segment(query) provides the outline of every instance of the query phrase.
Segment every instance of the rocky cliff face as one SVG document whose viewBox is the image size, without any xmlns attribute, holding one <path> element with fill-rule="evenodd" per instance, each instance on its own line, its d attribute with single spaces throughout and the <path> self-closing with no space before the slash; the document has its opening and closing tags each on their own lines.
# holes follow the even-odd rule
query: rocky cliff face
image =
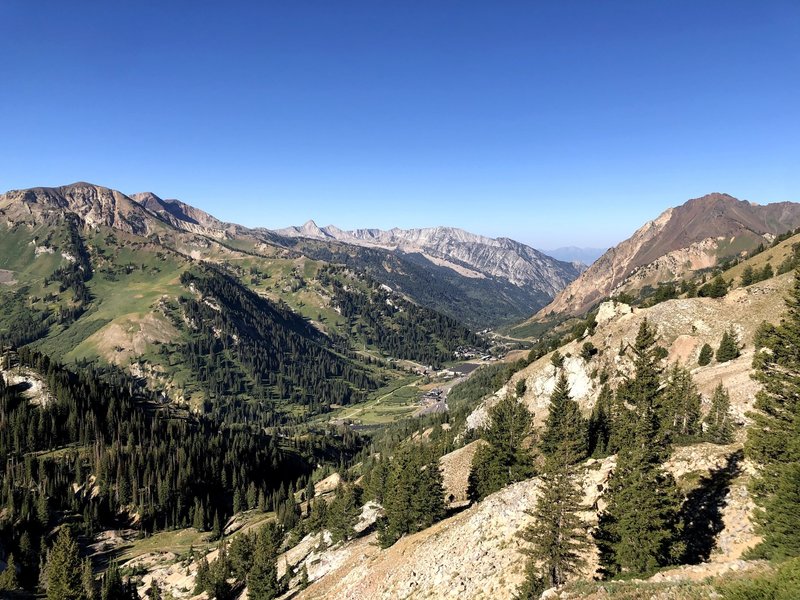
<svg viewBox="0 0 800 600">
<path fill-rule="evenodd" d="M 215 237 L 222 239 L 232 237 L 237 234 L 245 234 L 246 230 L 236 225 L 223 222 L 201 210 L 175 199 L 164 200 L 151 192 L 133 193 L 130 198 L 174 227 L 188 232 Z"/>
<path fill-rule="evenodd" d="M 688 201 L 684 205 L 669 209 L 637 230 L 631 237 L 608 251 L 557 296 L 553 302 L 538 313 L 538 318 L 553 314 L 581 315 L 599 301 L 618 291 L 640 288 L 644 285 L 680 277 L 690 271 L 716 265 L 719 260 L 753 248 L 775 235 L 800 226 L 800 204 L 786 202 L 763 205 L 738 200 L 729 195 L 716 193 Z"/>
<path fill-rule="evenodd" d="M 580 273 L 581 265 L 556 260 L 526 245 L 507 238 L 490 238 L 467 232 L 458 228 L 442 227 L 404 230 L 395 228 L 390 230 L 362 229 L 344 231 L 334 226 L 318 227 L 312 220 L 304 225 L 277 230 L 277 234 L 289 237 L 301 237 L 320 240 L 333 240 L 359 246 L 385 249 L 404 254 L 420 254 L 437 265 L 447 267 L 467 277 L 481 278 L 492 277 L 504 279 L 519 287 L 529 287 L 552 297 L 561 290 Z"/>
<path fill-rule="evenodd" d="M 106 226 L 129 233 L 146 236 L 158 229 L 160 221 L 129 197 L 115 190 L 83 182 L 52 188 L 41 187 L 24 190 L 12 190 L 0 196 L 0 219 L 9 225 L 21 224 L 50 223 L 68 213 L 75 215 L 88 227 Z"/>
</svg>

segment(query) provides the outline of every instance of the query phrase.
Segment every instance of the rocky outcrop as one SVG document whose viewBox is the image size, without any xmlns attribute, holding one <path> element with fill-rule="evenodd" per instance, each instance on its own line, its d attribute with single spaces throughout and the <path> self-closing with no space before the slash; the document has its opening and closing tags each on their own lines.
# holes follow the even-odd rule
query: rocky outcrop
<svg viewBox="0 0 800 600">
<path fill-rule="evenodd" d="M 94 228 L 102 225 L 126 232 L 142 236 L 147 236 L 158 228 L 159 221 L 129 197 L 115 190 L 83 182 L 54 188 L 35 188 L 24 190 L 12 190 L 0 196 L 0 221 L 12 225 L 23 223 L 30 224 L 51 223 L 69 213 L 78 217 L 83 225 Z"/>
<path fill-rule="evenodd" d="M 645 285 L 656 285 L 660 281 L 676 279 L 693 270 L 713 266 L 721 259 L 752 248 L 776 235 L 797 227 L 800 223 L 800 204 L 787 202 L 763 205 L 738 200 L 728 195 L 715 193 L 685 202 L 682 206 L 669 209 L 637 230 L 631 237 L 608 251 L 557 296 L 553 302 L 538 313 L 539 318 L 554 314 L 580 315 L 604 298 L 623 290 L 640 289 Z"/>
<path fill-rule="evenodd" d="M 296 597 L 304 599 L 318 598 L 355 600 L 423 598 L 511 599 L 523 578 L 525 557 L 521 552 L 526 544 L 518 534 L 532 521 L 528 511 L 535 503 L 539 487 L 539 479 L 531 479 L 510 486 L 488 497 L 483 501 L 421 532 L 403 538 L 390 548 L 382 550 L 377 547 L 373 534 L 343 547 L 333 549 L 328 559 L 338 565 L 320 578 L 314 577 L 313 565 L 308 566 L 309 577 L 315 582 Z M 581 477 L 585 505 L 596 507 L 614 464 L 614 458 L 588 461 Z M 594 507 L 583 516 L 591 523 L 596 520 L 596 511 Z"/>
</svg>

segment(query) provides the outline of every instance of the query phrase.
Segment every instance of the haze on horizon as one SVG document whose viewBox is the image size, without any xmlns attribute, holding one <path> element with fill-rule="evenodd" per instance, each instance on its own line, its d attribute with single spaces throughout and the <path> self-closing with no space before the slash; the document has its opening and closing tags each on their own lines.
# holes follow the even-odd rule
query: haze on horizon
<svg viewBox="0 0 800 600">
<path fill-rule="evenodd" d="M 494 237 L 507 236 L 540 248 L 613 245 L 670 206 L 715 190 L 760 203 L 800 199 L 800 116 L 800 35 L 800 6 L 795 2 L 642 2 L 505 3 L 501 9 L 487 3 L 251 3 L 228 6 L 182 2 L 159 5 L 104 6 L 12 1 L 0 4 L 3 93 L 0 97 L 0 189 L 89 181 L 131 193 L 146 190 L 188 202 L 227 221 L 274 229 L 311 220 L 344 228 L 453 226 Z"/>
</svg>

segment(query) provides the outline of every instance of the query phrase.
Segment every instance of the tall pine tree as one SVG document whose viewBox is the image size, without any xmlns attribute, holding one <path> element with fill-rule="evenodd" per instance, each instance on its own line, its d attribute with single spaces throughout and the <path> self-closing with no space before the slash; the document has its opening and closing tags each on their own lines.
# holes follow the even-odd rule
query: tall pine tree
<svg viewBox="0 0 800 600">
<path fill-rule="evenodd" d="M 551 456 L 557 452 L 566 454 L 565 458 L 571 465 L 586 458 L 588 451 L 588 444 L 587 437 L 588 429 L 586 421 L 581 415 L 579 405 L 574 400 L 570 398 L 568 381 L 562 368 L 558 375 L 555 386 L 550 398 L 550 404 L 544 432 L 541 437 L 540 448 L 544 456 Z"/>
<path fill-rule="evenodd" d="M 746 454 L 760 469 L 751 489 L 760 510 L 757 517 L 763 540 L 753 554 L 767 558 L 779 558 L 800 556 L 800 513 L 798 509 L 800 498 L 800 397 L 800 270 L 796 270 L 793 287 L 787 300 L 787 314 L 773 332 L 763 340 L 766 351 L 762 350 L 755 355 L 753 377 L 763 386 L 756 396 L 755 411 L 750 414 L 753 423 L 749 430 L 745 450 Z"/>
<path fill-rule="evenodd" d="M 663 426 L 675 441 L 690 442 L 697 440 L 700 430 L 701 396 L 689 370 L 676 362 L 668 371 L 666 384 L 660 404 L 662 412 L 660 416 Z"/>
<path fill-rule="evenodd" d="M 708 414 L 704 420 L 704 437 L 709 441 L 716 444 L 730 444 L 733 440 L 733 424 L 730 412 L 730 398 L 727 391 L 720 382 L 715 389 L 711 401 L 711 407 Z"/>
<path fill-rule="evenodd" d="M 489 444 L 478 449 L 474 457 L 469 478 L 469 496 L 473 501 L 477 501 L 509 484 L 531 477 L 534 471 L 531 451 L 528 443 L 532 425 L 532 416 L 524 404 L 512 395 L 508 395 L 490 409 L 488 417 L 489 423 L 484 433 L 484 438 Z"/>
<path fill-rule="evenodd" d="M 662 428 L 658 418 L 660 367 L 655 332 L 644 319 L 633 347 L 635 375 L 627 384 L 628 401 L 636 407 L 635 414 L 636 420 L 631 442 L 621 449 L 617 458 L 617 465 L 609 483 L 607 508 L 601 515 L 596 537 L 600 551 L 601 568 L 606 576 L 627 575 L 646 575 L 665 565 L 672 564 L 682 555 L 683 547 L 680 538 L 679 511 L 682 501 L 673 477 L 665 472 L 662 465 L 669 455 L 669 449 L 661 432 Z"/>
<path fill-rule="evenodd" d="M 253 564 L 247 577 L 248 598 L 252 600 L 272 600 L 278 596 L 280 592 L 277 574 L 277 557 L 280 534 L 278 527 L 273 523 L 268 523 L 258 532 L 253 560 Z"/>
<path fill-rule="evenodd" d="M 530 513 L 534 522 L 523 531 L 523 538 L 531 544 L 526 553 L 529 561 L 526 570 L 526 581 L 517 594 L 523 596 L 538 592 L 541 586 L 554 587 L 563 585 L 569 576 L 577 572 L 585 564 L 580 552 L 588 546 L 584 524 L 579 516 L 582 493 L 574 480 L 578 462 L 586 456 L 586 427 L 575 401 L 569 398 L 569 390 L 562 374 L 551 399 L 550 413 L 542 440 L 550 440 L 541 477 L 541 491 L 534 508 Z"/>
<path fill-rule="evenodd" d="M 78 553 L 78 547 L 68 527 L 62 527 L 52 548 L 49 553 L 46 565 L 46 584 L 47 600 L 85 600 L 85 595 L 81 579 L 82 568 Z"/>
</svg>

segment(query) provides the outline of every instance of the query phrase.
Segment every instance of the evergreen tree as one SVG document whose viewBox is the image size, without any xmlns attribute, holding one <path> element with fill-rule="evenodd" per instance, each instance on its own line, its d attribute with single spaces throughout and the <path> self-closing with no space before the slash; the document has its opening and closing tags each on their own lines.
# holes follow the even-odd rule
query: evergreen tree
<svg viewBox="0 0 800 600">
<path fill-rule="evenodd" d="M 621 449 L 618 455 L 616 468 L 609 483 L 607 508 L 601 515 L 596 537 L 600 551 L 601 566 L 606 576 L 624 575 L 647 575 L 662 566 L 674 563 L 682 555 L 683 547 L 680 538 L 679 511 L 682 500 L 674 480 L 661 466 L 669 455 L 669 448 L 664 439 L 657 413 L 659 402 L 659 354 L 656 350 L 655 332 L 645 320 L 640 327 L 634 346 L 635 375 L 626 387 L 630 403 L 636 407 L 635 414 L 636 419 L 632 442 Z"/>
<path fill-rule="evenodd" d="M 328 505 L 326 499 L 319 497 L 321 498 L 315 498 L 311 503 L 311 509 L 307 524 L 309 531 L 313 533 L 317 533 L 323 530 L 327 523 L 327 509 Z"/>
<path fill-rule="evenodd" d="M 46 582 L 47 600 L 86 600 L 81 580 L 81 564 L 78 554 L 78 547 L 68 527 L 62 527 L 54 544 L 49 553 L 46 565 Z"/>
<path fill-rule="evenodd" d="M 200 500 L 196 500 L 194 510 L 193 523 L 193 527 L 199 532 L 205 531 L 205 511 L 202 503 Z"/>
<path fill-rule="evenodd" d="M 124 598 L 129 598 L 128 589 L 123 581 L 117 562 L 112 562 L 102 577 L 101 596 L 101 600 L 120 600 Z"/>
<path fill-rule="evenodd" d="M 211 588 L 211 570 L 206 556 L 203 556 L 201 560 L 198 562 L 198 566 L 195 578 L 195 594 L 199 594 Z"/>
<path fill-rule="evenodd" d="M 568 382 L 565 373 L 561 370 L 550 398 L 550 403 L 548 415 L 540 443 L 540 449 L 545 456 L 552 456 L 556 451 L 563 452 L 568 450 L 568 455 L 566 459 L 571 465 L 585 459 L 588 453 L 587 424 L 581 415 L 579 405 L 574 400 L 570 398 Z M 563 447 L 568 443 L 568 448 Z"/>
<path fill-rule="evenodd" d="M 794 284 L 787 301 L 787 313 L 771 334 L 764 339 L 765 349 L 755 355 L 753 376 L 763 387 L 756 395 L 755 410 L 750 416 L 754 422 L 749 429 L 745 449 L 746 454 L 758 467 L 758 476 L 752 486 L 753 497 L 760 508 L 756 518 L 764 541 L 755 549 L 754 555 L 767 558 L 781 558 L 800 555 L 800 512 L 797 508 L 800 497 L 800 376 L 800 270 L 796 270 Z"/>
<path fill-rule="evenodd" d="M 81 581 L 86 600 L 96 600 L 98 596 L 97 591 L 97 585 L 92 567 L 91 560 L 87 558 L 83 560 Z"/>
<path fill-rule="evenodd" d="M 279 531 L 273 523 L 269 523 L 259 532 L 256 542 L 255 552 L 253 558 L 253 565 L 247 578 L 248 598 L 252 600 L 271 600 L 277 597 L 280 592 L 277 575 L 277 557 L 279 541 Z"/>
<path fill-rule="evenodd" d="M 741 276 L 741 285 L 744 287 L 748 286 L 755 282 L 755 274 L 754 270 L 752 266 L 748 264 L 744 269 Z"/>
<path fill-rule="evenodd" d="M 331 535 L 331 538 L 334 543 L 345 540 L 351 539 L 354 535 L 354 526 L 357 522 L 360 514 L 359 499 L 356 487 L 350 484 L 340 483 L 337 487 L 335 497 L 328 508 L 327 513 L 327 528 Z"/>
<path fill-rule="evenodd" d="M 514 600 L 539 600 L 542 594 L 548 587 L 542 575 L 542 570 L 534 559 L 528 559 L 525 568 L 525 577 L 522 584 L 518 587 L 514 596 Z"/>
<path fill-rule="evenodd" d="M 221 538 L 223 534 L 221 523 L 219 517 L 219 513 L 215 511 L 212 529 L 212 539 L 217 540 Z"/>
<path fill-rule="evenodd" d="M 698 359 L 698 366 L 706 366 L 710 363 L 713 358 L 714 354 L 713 348 L 709 344 L 705 343 L 701 348 Z"/>
<path fill-rule="evenodd" d="M 774 269 L 768 262 L 764 267 L 760 275 L 759 279 L 762 280 L 771 279 L 774 275 Z"/>
<path fill-rule="evenodd" d="M 445 513 L 442 476 L 437 460 L 426 461 L 421 449 L 414 448 L 399 451 L 392 461 L 387 488 L 393 491 L 386 495 L 384 505 L 385 515 L 379 524 L 379 540 L 382 546 L 388 547 L 404 535 L 424 529 L 444 517 Z"/>
<path fill-rule="evenodd" d="M 520 591 L 525 594 L 528 590 L 538 588 L 541 581 L 548 587 L 558 587 L 565 583 L 568 576 L 577 572 L 584 563 L 580 553 L 587 545 L 585 534 L 585 525 L 578 515 L 582 493 L 573 480 L 577 471 L 576 464 L 586 456 L 586 428 L 576 403 L 569 398 L 566 379 L 562 373 L 551 398 L 550 413 L 542 440 L 548 440 L 550 446 L 546 452 L 543 448 L 546 458 L 542 474 L 542 488 L 534 509 L 528 513 L 534 518 L 533 522 L 523 533 L 523 538 L 531 544 L 527 552 L 529 564 L 526 570 L 528 578 Z M 541 565 L 541 572 L 537 573 L 533 565 Z"/>
<path fill-rule="evenodd" d="M 227 546 L 223 539 L 218 546 L 218 557 L 212 564 L 210 568 L 209 578 L 210 584 L 206 589 L 210 596 L 216 600 L 229 600 L 232 596 L 232 589 L 229 580 L 231 576 L 231 566 L 227 551 Z"/>
<path fill-rule="evenodd" d="M 626 405 L 626 397 L 629 395 L 628 390 L 630 382 L 624 382 L 611 396 L 609 417 L 610 429 L 608 437 L 608 442 L 606 450 L 608 455 L 614 454 L 618 453 L 621 449 L 633 443 L 635 423 L 635 413 Z"/>
<path fill-rule="evenodd" d="M 716 352 L 716 360 L 721 363 L 736 359 L 740 354 L 740 349 L 737 336 L 733 329 L 731 327 L 723 333 L 720 345 Z"/>
<path fill-rule="evenodd" d="M 721 274 L 717 274 L 712 281 L 702 286 L 698 291 L 698 295 L 702 297 L 720 298 L 726 296 L 728 289 L 728 284 L 724 279 Z"/>
<path fill-rule="evenodd" d="M 489 445 L 479 449 L 474 456 L 469 479 L 469 495 L 472 500 L 477 501 L 509 484 L 528 478 L 533 475 L 533 465 L 530 448 L 525 444 L 531 432 L 532 416 L 525 406 L 513 396 L 509 395 L 489 410 L 489 423 L 484 433 L 484 438 Z"/>
<path fill-rule="evenodd" d="M 19 582 L 17 577 L 16 566 L 13 554 L 9 554 L 7 560 L 5 570 L 0 575 L 0 591 L 13 591 L 19 589 Z"/>
<path fill-rule="evenodd" d="M 700 430 L 701 396 L 689 370 L 676 363 L 668 371 L 666 384 L 661 401 L 661 412 L 660 419 L 662 424 L 676 440 L 687 442 L 694 441 L 698 437 Z"/>
<path fill-rule="evenodd" d="M 589 455 L 596 457 L 604 457 L 610 454 L 609 450 L 612 425 L 614 396 L 613 392 L 608 384 L 603 384 L 595 404 L 593 408 L 588 427 L 589 431 Z"/>
<path fill-rule="evenodd" d="M 162 600 L 162 596 L 160 588 L 156 580 L 152 579 L 147 593 L 149 600 Z"/>
<path fill-rule="evenodd" d="M 730 398 L 727 390 L 719 383 L 712 396 L 711 405 L 709 412 L 704 421 L 705 438 L 709 441 L 716 444 L 727 444 L 733 442 L 733 425 L 730 413 Z"/>
<path fill-rule="evenodd" d="M 377 503 L 382 504 L 384 499 L 383 495 L 386 489 L 389 468 L 386 461 L 383 457 L 379 457 L 374 462 L 372 467 L 368 472 L 368 477 L 364 484 L 366 498 L 370 499 L 374 499 Z"/>
<path fill-rule="evenodd" d="M 300 590 L 306 589 L 309 585 L 309 576 L 307 566 L 304 561 L 300 570 L 298 586 Z"/>
</svg>

